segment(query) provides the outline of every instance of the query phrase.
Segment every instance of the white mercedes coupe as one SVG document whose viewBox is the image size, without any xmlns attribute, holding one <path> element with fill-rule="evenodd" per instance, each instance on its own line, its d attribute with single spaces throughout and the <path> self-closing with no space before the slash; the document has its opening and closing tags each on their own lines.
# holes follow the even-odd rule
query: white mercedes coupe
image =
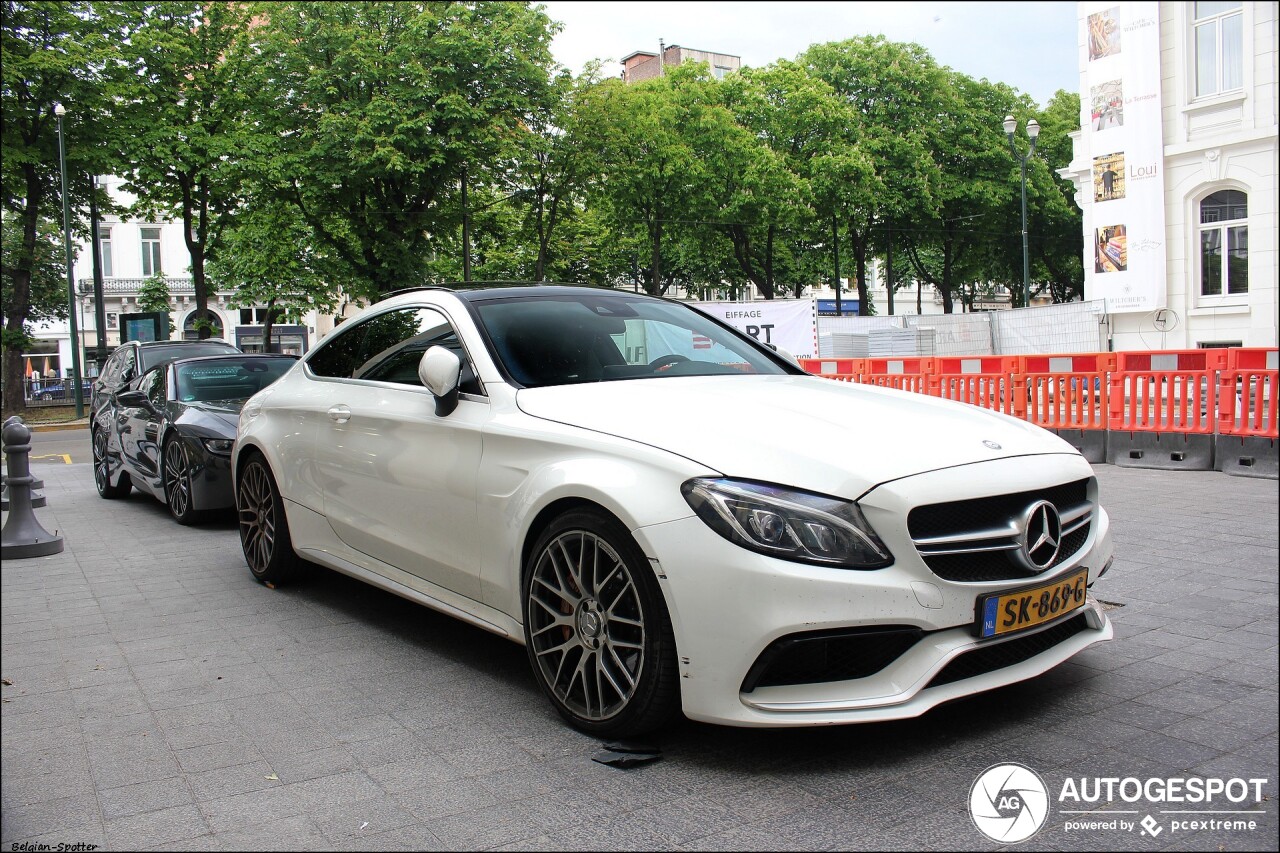
<svg viewBox="0 0 1280 853">
<path fill-rule="evenodd" d="M 1041 428 L 972 405 L 809 376 L 786 355 L 685 304 L 617 290 L 539 285 L 416 289 L 392 295 L 344 323 L 242 410 L 233 461 L 241 540 L 250 571 L 261 582 L 281 584 L 316 563 L 524 644 L 538 683 L 561 716 L 584 732 L 620 738 L 654 730 L 681 711 L 691 719 L 740 726 L 805 726 L 915 717 L 944 702 L 1040 675 L 1114 632 L 1090 589 L 1112 561 L 1112 538 L 1091 467 L 1073 447 Z"/>
</svg>

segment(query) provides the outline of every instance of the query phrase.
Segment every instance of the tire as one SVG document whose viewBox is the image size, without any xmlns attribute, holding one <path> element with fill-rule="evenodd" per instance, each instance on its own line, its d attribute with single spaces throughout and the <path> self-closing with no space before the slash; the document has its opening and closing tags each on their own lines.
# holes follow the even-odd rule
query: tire
<svg viewBox="0 0 1280 853">
<path fill-rule="evenodd" d="M 162 454 L 162 466 L 163 488 L 166 504 L 173 518 L 181 525 L 190 525 L 195 523 L 204 515 L 194 508 L 191 472 L 191 451 L 180 437 L 173 437 L 165 442 Z"/>
<path fill-rule="evenodd" d="M 91 438 L 95 485 L 100 496 L 105 499 L 119 499 L 128 496 L 132 488 L 130 476 L 124 472 L 120 472 L 116 486 L 110 483 L 110 467 L 106 447 L 107 440 L 104 432 L 100 429 L 94 429 Z"/>
<path fill-rule="evenodd" d="M 242 549 L 251 574 L 262 583 L 273 585 L 286 583 L 297 578 L 301 572 L 302 562 L 293 549 L 282 499 L 277 485 L 266 461 L 261 455 L 255 453 L 241 469 L 237 478 L 236 500 Z"/>
<path fill-rule="evenodd" d="M 562 514 L 537 538 L 526 566 L 523 581 L 523 603 L 526 649 L 537 681 L 560 715 L 574 727 L 593 736 L 636 737 L 661 727 L 674 717 L 680 705 L 674 633 L 657 581 L 642 552 L 619 521 L 596 509 L 579 509 Z"/>
</svg>

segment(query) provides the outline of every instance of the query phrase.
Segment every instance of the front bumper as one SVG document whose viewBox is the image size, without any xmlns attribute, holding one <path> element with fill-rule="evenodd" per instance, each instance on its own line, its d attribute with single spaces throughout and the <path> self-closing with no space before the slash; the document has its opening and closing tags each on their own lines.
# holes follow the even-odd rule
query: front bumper
<svg viewBox="0 0 1280 853">
<path fill-rule="evenodd" d="M 972 630 L 979 595 L 1027 585 L 1025 581 L 951 582 L 934 575 L 919 557 L 905 529 L 906 510 L 913 504 L 960 499 L 974 491 L 974 475 L 1011 492 L 1033 487 L 1046 476 L 1062 477 L 1060 456 L 1056 466 L 1046 461 L 1010 460 L 983 464 L 981 472 L 950 469 L 891 483 L 865 496 L 860 505 L 894 555 L 895 565 L 875 571 L 831 569 L 777 560 L 742 549 L 718 536 L 694 516 L 633 531 L 658 573 L 676 634 L 684 714 L 696 720 L 743 726 L 803 726 L 876 721 L 914 717 L 941 703 L 1040 675 L 1093 644 L 1113 638 L 1113 629 L 1098 602 L 1090 595 L 1084 607 L 1054 621 L 1005 637 L 977 640 Z M 759 656 L 777 639 L 800 633 L 871 626 L 909 626 L 923 630 L 922 638 L 873 675 L 845 680 L 759 687 L 743 692 L 744 680 Z M 1088 566 L 1090 583 L 1096 580 L 1112 554 L 1108 515 L 1098 506 L 1086 545 L 1074 557 L 1034 579 L 1039 584 Z M 1007 665 L 972 668 L 977 673 L 954 680 L 955 669 L 940 677 L 950 662 L 978 651 L 986 661 L 1000 656 L 981 651 L 1014 642 Z M 1064 637 L 1042 649 L 1029 637 L 1051 631 L 1041 638 Z M 1074 618 L 1079 631 L 1062 631 L 1062 624 Z M 1066 474 L 1081 476 L 1078 466 Z"/>
</svg>

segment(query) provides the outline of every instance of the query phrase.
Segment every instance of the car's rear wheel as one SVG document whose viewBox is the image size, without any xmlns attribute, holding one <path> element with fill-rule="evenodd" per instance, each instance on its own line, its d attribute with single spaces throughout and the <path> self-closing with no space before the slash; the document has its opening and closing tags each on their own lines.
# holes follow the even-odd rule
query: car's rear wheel
<svg viewBox="0 0 1280 853">
<path fill-rule="evenodd" d="M 131 490 L 131 479 L 127 473 L 120 472 L 117 484 L 113 485 L 110 479 L 110 465 L 107 452 L 107 441 L 105 433 L 101 429 L 97 429 L 92 432 L 91 442 L 93 458 L 95 485 L 100 496 L 105 499 L 116 499 L 126 497 Z"/>
<path fill-rule="evenodd" d="M 576 728 L 595 735 L 618 737 L 636 736 L 656 729 L 671 719 L 679 707 L 678 679 L 673 630 L 657 581 L 644 556 L 625 529 L 614 518 L 594 509 L 579 509 L 560 516 L 537 539 L 525 570 L 523 599 L 526 647 L 538 683 L 561 715 Z"/>
<path fill-rule="evenodd" d="M 193 506 L 192 471 L 191 451 L 181 438 L 173 437 L 164 444 L 163 463 L 164 492 L 170 513 L 179 524 L 188 525 L 195 523 L 201 515 Z"/>
<path fill-rule="evenodd" d="M 256 452 L 244 465 L 237 478 L 236 502 L 239 518 L 240 539 L 248 567 L 255 578 L 264 583 L 279 584 L 295 579 L 300 573 L 302 562 L 293 549 L 282 498 L 275 480 L 264 458 Z"/>
</svg>

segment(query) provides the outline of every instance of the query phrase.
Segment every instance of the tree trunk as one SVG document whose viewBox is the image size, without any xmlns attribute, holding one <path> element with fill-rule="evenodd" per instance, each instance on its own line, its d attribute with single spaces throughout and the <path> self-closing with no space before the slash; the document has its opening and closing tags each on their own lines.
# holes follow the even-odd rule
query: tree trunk
<svg viewBox="0 0 1280 853">
<path fill-rule="evenodd" d="M 199 213 L 195 210 L 196 202 L 189 182 L 184 181 L 182 185 L 183 203 L 183 237 L 189 252 L 196 307 L 195 312 L 197 319 L 196 325 L 198 337 L 204 339 L 210 337 L 211 331 L 207 323 L 208 307 L 208 292 L 204 266 L 205 256 L 205 239 L 207 228 L 207 202 L 201 200 Z"/>
<path fill-rule="evenodd" d="M 23 256 L 27 259 L 25 266 L 14 267 L 10 272 L 13 285 L 13 292 L 10 304 L 4 306 L 5 322 L 3 373 L 3 410 L 6 415 L 20 415 L 26 412 L 22 344 L 26 338 L 25 323 L 30 311 L 30 298 L 38 225 L 38 213 L 43 201 L 45 189 L 32 166 L 23 166 L 26 189 L 26 206 L 22 214 L 22 234 Z"/>
</svg>

